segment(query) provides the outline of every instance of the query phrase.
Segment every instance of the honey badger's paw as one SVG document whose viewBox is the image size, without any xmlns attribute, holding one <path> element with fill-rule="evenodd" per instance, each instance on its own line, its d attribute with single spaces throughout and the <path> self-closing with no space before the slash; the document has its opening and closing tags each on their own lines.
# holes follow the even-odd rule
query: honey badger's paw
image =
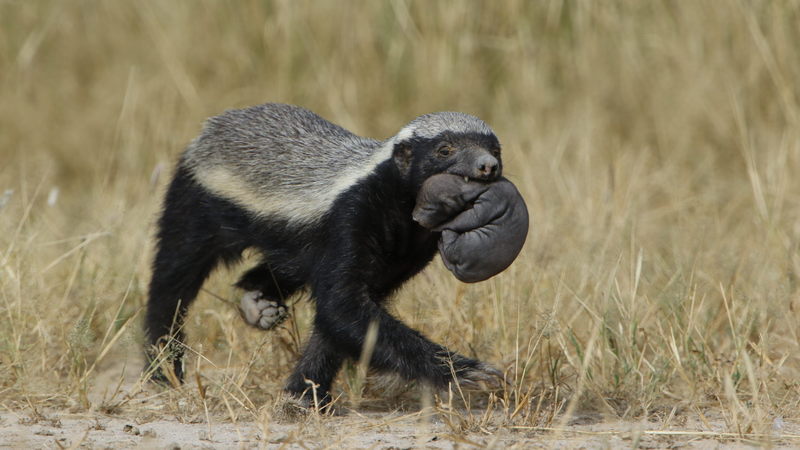
<svg viewBox="0 0 800 450">
<path fill-rule="evenodd" d="M 486 363 L 479 362 L 473 366 L 464 368 L 458 371 L 456 375 L 458 383 L 463 389 L 472 390 L 490 390 L 488 391 L 499 390 L 509 384 L 503 373 L 496 368 Z"/>
<path fill-rule="evenodd" d="M 267 330 L 271 330 L 288 318 L 289 314 L 286 306 L 278 302 L 264 298 L 263 293 L 259 291 L 248 291 L 242 296 L 240 304 L 240 311 L 242 316 L 247 323 L 260 329 Z"/>
</svg>

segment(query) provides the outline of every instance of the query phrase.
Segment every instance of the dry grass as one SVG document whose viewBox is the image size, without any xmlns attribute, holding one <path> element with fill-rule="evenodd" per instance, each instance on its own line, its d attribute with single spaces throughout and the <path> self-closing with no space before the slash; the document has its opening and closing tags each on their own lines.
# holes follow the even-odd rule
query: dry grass
<svg viewBox="0 0 800 450">
<path fill-rule="evenodd" d="M 475 400 L 485 411 L 466 412 L 444 396 L 436 402 L 437 415 L 457 434 L 524 427 L 565 428 L 577 417 L 649 418 L 667 427 L 695 418 L 704 430 L 760 440 L 781 423 L 797 421 L 800 401 L 800 186 L 794 176 L 800 172 L 800 8 L 798 1 L 588 2 L 291 2 L 101 2 L 65 1 L 0 1 L 0 405 L 34 416 L 46 408 L 217 421 L 266 420 L 258 409 L 278 394 L 312 315 L 307 301 L 296 303 L 292 325 L 271 334 L 246 328 L 233 307 L 204 292 L 186 325 L 196 357 L 185 388 L 160 394 L 148 404 L 134 386 L 114 391 L 121 365 L 129 379 L 139 373 L 140 318 L 149 274 L 154 219 L 172 162 L 208 116 L 229 108 L 276 100 L 303 105 L 360 134 L 386 138 L 418 113 L 453 109 L 477 114 L 492 125 L 504 145 L 506 173 L 522 190 L 534 218 L 526 249 L 510 270 L 488 282 L 462 286 L 438 262 L 409 284 L 395 302 L 398 315 L 433 339 L 507 369 L 515 387 L 494 397 Z M 362 395 L 355 363 L 338 380 L 342 406 L 358 401 L 362 408 L 420 408 L 413 396 L 379 403 L 388 394 L 376 388 Z M 205 288 L 226 300 L 239 298 L 230 284 L 240 269 L 216 274 Z"/>
</svg>

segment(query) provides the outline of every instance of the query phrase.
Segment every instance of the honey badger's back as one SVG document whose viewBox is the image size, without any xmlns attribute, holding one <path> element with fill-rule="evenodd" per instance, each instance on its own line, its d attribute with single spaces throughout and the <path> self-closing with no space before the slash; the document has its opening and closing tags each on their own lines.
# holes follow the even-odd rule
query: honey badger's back
<svg viewBox="0 0 800 450">
<path fill-rule="evenodd" d="M 202 134 L 192 142 L 183 155 L 179 165 L 191 172 L 196 181 L 211 192 L 234 203 L 258 216 L 279 218 L 294 222 L 313 222 L 324 214 L 339 194 L 372 171 L 374 167 L 391 156 L 391 148 L 376 140 L 360 137 L 306 109 L 289 105 L 272 103 L 238 110 L 231 110 L 208 120 Z"/>
</svg>

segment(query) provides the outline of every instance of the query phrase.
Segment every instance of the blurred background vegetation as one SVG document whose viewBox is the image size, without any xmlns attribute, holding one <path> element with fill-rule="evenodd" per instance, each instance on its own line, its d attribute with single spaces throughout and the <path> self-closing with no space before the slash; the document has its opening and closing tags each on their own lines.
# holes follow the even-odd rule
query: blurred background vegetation
<svg viewBox="0 0 800 450">
<path fill-rule="evenodd" d="M 181 149 L 198 133 L 204 119 L 221 111 L 270 101 L 299 104 L 359 134 L 384 139 L 417 115 L 442 109 L 473 113 L 491 124 L 503 144 L 506 174 L 522 190 L 534 219 L 526 249 L 512 268 L 492 281 L 461 286 L 438 263 L 400 293 L 396 306 L 399 316 L 434 339 L 507 369 L 518 384 L 503 398 L 526 406 L 512 420 L 542 421 L 542 405 L 552 405 L 550 417 L 568 406 L 631 416 L 650 414 L 667 404 L 679 412 L 718 408 L 730 425 L 768 426 L 770 416 L 796 417 L 800 400 L 800 291 L 800 184 L 800 1 L 506 1 L 502 2 L 110 1 L 4 1 L 0 2 L 0 194 L 6 191 L 0 215 L 0 401 L 24 407 L 23 397 L 87 408 L 112 401 L 90 394 L 126 360 L 127 373 L 138 374 L 139 312 L 145 301 L 154 222 L 166 180 Z M 234 383 L 257 404 L 279 391 L 311 312 L 307 302 L 297 303 L 295 328 L 264 334 L 244 327 L 234 308 L 204 293 L 189 319 L 190 344 L 205 355 L 196 365 L 220 398 L 232 394 L 226 383 Z M 238 293 L 229 286 L 239 269 L 217 274 L 206 288 L 235 302 Z M 348 399 L 350 382 L 338 383 Z"/>
</svg>

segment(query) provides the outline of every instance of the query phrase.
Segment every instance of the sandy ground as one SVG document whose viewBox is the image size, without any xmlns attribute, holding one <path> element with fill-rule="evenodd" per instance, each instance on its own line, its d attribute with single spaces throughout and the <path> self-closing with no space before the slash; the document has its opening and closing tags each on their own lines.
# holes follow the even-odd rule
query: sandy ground
<svg viewBox="0 0 800 450">
<path fill-rule="evenodd" d="M 660 429 L 658 424 L 633 422 L 607 421 L 586 425 L 571 425 L 566 432 L 506 428 L 453 435 L 444 424 L 435 420 L 428 424 L 415 414 L 383 413 L 360 414 L 351 412 L 341 417 L 322 417 L 293 424 L 244 422 L 234 423 L 183 423 L 171 417 L 145 421 L 98 414 L 59 414 L 50 410 L 36 419 L 28 415 L 9 412 L 0 413 L 0 448 L 160 448 L 167 449 L 224 448 L 367 448 L 381 449 L 489 447 L 494 448 L 679 448 L 750 448 L 754 445 L 765 444 L 778 448 L 796 448 L 800 441 L 775 436 L 758 440 L 737 440 L 734 436 L 706 435 L 693 425 L 678 430 Z M 799 431 L 796 425 L 782 424 L 781 433 L 787 435 Z"/>
<path fill-rule="evenodd" d="M 232 423 L 230 416 L 177 415 L 169 405 L 168 391 L 145 383 L 143 390 L 136 371 L 124 371 L 125 361 L 121 359 L 100 371 L 88 396 L 92 404 L 99 405 L 109 398 L 109 393 L 122 380 L 122 398 L 132 391 L 134 400 L 113 414 L 97 411 L 70 413 L 68 408 L 59 409 L 42 407 L 15 409 L 0 404 L 0 448 L 156 448 L 160 449 L 299 448 L 359 448 L 382 449 L 433 448 L 587 448 L 750 448 L 754 445 L 765 445 L 774 448 L 800 448 L 800 423 L 773 417 L 770 434 L 742 439 L 730 433 L 722 414 L 706 410 L 702 418 L 687 413 L 666 421 L 624 421 L 596 414 L 575 414 L 563 430 L 554 430 L 492 425 L 476 425 L 485 411 L 458 412 L 458 416 L 476 418 L 466 432 L 457 433 L 436 414 L 423 416 L 420 412 L 342 408 L 336 416 L 313 415 L 289 418 L 265 406 L 260 413 Z M 126 358 L 128 366 L 141 367 L 140 352 L 131 352 Z M 498 414 L 484 423 L 503 424 L 503 418 Z"/>
</svg>

